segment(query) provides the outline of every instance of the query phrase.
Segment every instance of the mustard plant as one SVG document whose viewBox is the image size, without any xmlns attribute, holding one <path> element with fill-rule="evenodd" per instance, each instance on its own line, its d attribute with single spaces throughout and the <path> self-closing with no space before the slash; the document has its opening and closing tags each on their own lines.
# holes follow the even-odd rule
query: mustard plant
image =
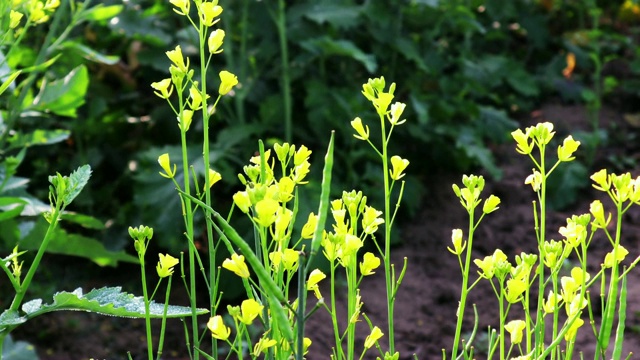
<svg viewBox="0 0 640 360">
<path fill-rule="evenodd" d="M 640 205 L 640 178 L 633 179 L 629 173 L 618 175 L 602 170 L 592 175 L 593 187 L 608 194 L 616 210 L 616 226 L 613 234 L 608 230 L 612 215 L 605 212 L 603 204 L 598 200 L 592 202 L 588 213 L 572 216 L 558 231 L 562 240 L 547 239 L 547 215 L 546 202 L 547 180 L 557 167 L 574 160 L 580 142 L 569 136 L 558 146 L 556 160 L 549 167 L 547 150 L 555 134 L 552 124 L 547 122 L 512 132 L 517 152 L 530 158 L 534 166 L 533 172 L 523 182 L 531 186 L 538 200 L 534 202 L 534 225 L 538 254 L 521 253 L 515 256 L 515 263 L 510 262 L 502 250 L 496 249 L 494 254 L 473 261 L 479 270 L 475 280 L 471 280 L 471 254 L 474 231 L 484 216 L 496 210 L 501 200 L 492 195 L 485 199 L 479 220 L 475 222 L 474 217 L 484 185 L 484 178 L 473 175 L 463 177 L 463 186 L 453 185 L 454 191 L 469 214 L 468 236 L 465 241 L 462 229 L 453 229 L 451 252 L 458 257 L 463 277 L 461 298 L 457 314 L 458 320 L 451 358 L 473 358 L 473 338 L 464 343 L 461 337 L 462 324 L 468 293 L 482 279 L 489 280 L 498 301 L 499 323 L 496 330 L 490 330 L 488 353 L 489 360 L 497 353 L 498 359 L 573 359 L 575 340 L 578 332 L 588 320 L 595 338 L 595 359 L 621 358 L 625 327 L 626 297 L 626 275 L 640 260 L 640 256 L 621 269 L 621 263 L 630 252 L 620 243 L 622 236 L 622 216 L 633 204 Z M 611 244 L 611 251 L 602 259 L 600 271 L 593 275 L 587 270 L 588 249 L 597 231 L 602 231 Z M 600 289 L 602 318 L 598 322 L 594 314 L 589 290 L 594 287 Z M 576 264 L 565 276 L 561 271 L 569 259 Z M 514 303 L 522 306 L 522 314 L 516 315 L 512 310 Z M 610 347 L 614 324 L 617 320 L 615 340 Z"/>
</svg>

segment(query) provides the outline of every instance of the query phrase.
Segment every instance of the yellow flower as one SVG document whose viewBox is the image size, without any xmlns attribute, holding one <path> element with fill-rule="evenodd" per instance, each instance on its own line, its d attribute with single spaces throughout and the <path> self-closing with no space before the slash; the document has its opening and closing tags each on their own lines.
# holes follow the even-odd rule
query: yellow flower
<svg viewBox="0 0 640 360">
<path fill-rule="evenodd" d="M 513 320 L 504 325 L 504 329 L 508 331 L 510 335 L 511 342 L 513 345 L 518 344 L 522 342 L 523 334 L 526 324 L 523 320 Z"/>
<path fill-rule="evenodd" d="M 238 84 L 238 80 L 236 76 L 230 72 L 224 70 L 219 73 L 219 75 L 221 82 L 219 88 L 219 94 L 221 95 L 225 95 L 230 92 L 233 87 Z"/>
<path fill-rule="evenodd" d="M 575 141 L 571 136 L 567 136 L 569 137 L 565 138 L 562 145 L 558 147 L 558 157 L 559 161 L 564 161 L 562 162 L 570 161 L 574 159 L 573 153 L 577 150 L 580 144 L 580 141 Z"/>
<path fill-rule="evenodd" d="M 530 184 L 535 192 L 537 192 L 541 189 L 542 181 L 542 176 L 540 172 L 534 169 L 533 173 L 526 178 L 524 184 Z"/>
<path fill-rule="evenodd" d="M 323 298 L 322 297 L 321 294 L 319 290 L 318 283 L 325 278 L 326 278 L 326 276 L 323 272 L 318 269 L 314 269 L 310 274 L 307 283 L 307 291 L 314 291 L 315 296 L 319 299 Z"/>
<path fill-rule="evenodd" d="M 368 349 L 375 345 L 380 338 L 384 335 L 380 329 L 379 327 L 375 326 L 372 330 L 370 334 L 366 337 L 364 345 L 364 349 Z"/>
<path fill-rule="evenodd" d="M 10 10 L 10 23 L 9 27 L 12 29 L 15 29 L 19 24 L 23 16 L 23 14 L 19 12 L 12 10 Z"/>
<path fill-rule="evenodd" d="M 253 218 L 259 225 L 264 227 L 268 227 L 275 222 L 277 217 L 276 213 L 280 207 L 280 204 L 276 201 L 269 198 L 265 198 L 265 199 L 258 201 L 255 206 L 256 217 Z"/>
<path fill-rule="evenodd" d="M 363 276 L 371 275 L 375 273 L 374 270 L 380 266 L 381 260 L 372 253 L 368 252 L 364 254 L 363 260 L 360 264 L 360 271 Z"/>
<path fill-rule="evenodd" d="M 461 229 L 453 229 L 452 232 L 452 239 L 453 249 L 452 249 L 448 247 L 447 249 L 452 253 L 455 255 L 461 255 L 464 250 L 466 246 L 466 242 L 467 241 L 463 242 L 463 233 Z"/>
<path fill-rule="evenodd" d="M 618 245 L 617 248 L 616 255 L 616 259 L 614 263 L 614 250 L 606 254 L 604 262 L 604 267 L 606 268 L 610 268 L 618 264 L 629 254 L 628 250 L 623 247 L 622 245 Z"/>
<path fill-rule="evenodd" d="M 203 2 L 199 7 L 199 12 L 203 25 L 209 27 L 213 25 L 219 21 L 219 19 L 215 19 L 222 13 L 223 9 L 221 6 L 217 5 L 217 1 L 212 2 Z"/>
<path fill-rule="evenodd" d="M 309 158 L 312 153 L 312 151 L 307 148 L 307 147 L 303 145 L 295 152 L 294 157 L 294 166 L 298 166 L 308 161 Z"/>
<path fill-rule="evenodd" d="M 29 20 L 37 24 L 40 24 L 48 21 L 49 17 L 45 12 L 44 5 L 41 1 L 31 1 L 28 8 L 29 16 Z"/>
<path fill-rule="evenodd" d="M 522 293 L 527 289 L 527 285 L 524 280 L 518 279 L 507 279 L 507 285 L 506 300 L 512 304 L 520 301 Z"/>
<path fill-rule="evenodd" d="M 483 213 L 487 214 L 492 212 L 498 209 L 498 205 L 500 204 L 500 200 L 497 196 L 493 195 L 490 195 L 485 201 L 483 207 Z"/>
<path fill-rule="evenodd" d="M 271 339 L 263 337 L 256 343 L 253 349 L 253 354 L 255 357 L 259 356 L 262 352 L 266 352 L 267 349 L 277 344 L 276 340 Z"/>
<path fill-rule="evenodd" d="M 531 153 L 533 149 L 534 143 L 529 141 L 530 138 L 528 128 L 526 133 L 522 132 L 522 130 L 518 129 L 510 133 L 516 142 L 517 146 L 516 151 L 521 154 L 526 155 Z"/>
<path fill-rule="evenodd" d="M 403 124 L 406 120 L 400 120 L 400 118 L 406 106 L 406 104 L 399 102 L 395 103 L 391 105 L 390 116 L 390 120 L 389 118 L 390 124 L 394 126 Z"/>
<path fill-rule="evenodd" d="M 176 167 L 175 163 L 173 166 L 173 170 L 171 167 L 169 154 L 167 153 L 163 153 L 165 154 L 160 155 L 158 159 L 158 162 L 165 173 L 161 172 L 159 174 L 164 177 L 170 179 L 174 178 L 174 177 L 176 173 Z"/>
<path fill-rule="evenodd" d="M 576 335 L 578 330 L 584 323 L 583 319 L 577 318 L 569 328 L 566 332 L 564 338 L 565 336 L 565 341 L 570 341 L 575 340 Z"/>
<path fill-rule="evenodd" d="M 309 173 L 310 169 L 310 164 L 309 162 L 305 160 L 299 165 L 295 166 L 294 171 L 293 178 L 292 176 L 293 181 L 297 184 L 305 184 L 308 182 L 304 181 L 303 181 L 307 174 Z"/>
<path fill-rule="evenodd" d="M 216 29 L 216 30 L 210 33 L 208 40 L 208 48 L 210 53 L 213 54 L 217 54 L 222 52 L 221 46 L 222 46 L 225 35 L 225 31 L 221 29 Z"/>
<path fill-rule="evenodd" d="M 60 0 L 47 0 L 44 6 L 44 9 L 47 10 L 52 11 L 59 7 L 60 3 Z"/>
<path fill-rule="evenodd" d="M 550 142 L 553 137 L 555 133 L 553 130 L 553 124 L 549 122 L 543 122 L 545 123 L 540 123 L 535 126 L 527 130 L 528 133 L 530 131 L 532 137 L 536 140 L 539 145 L 546 145 Z"/>
<path fill-rule="evenodd" d="M 178 14 L 187 16 L 189 13 L 191 0 L 170 0 L 170 3 L 174 5 L 177 9 L 172 9 Z"/>
<path fill-rule="evenodd" d="M 366 234 L 372 234 L 376 232 L 378 228 L 378 226 L 384 223 L 384 219 L 380 218 L 382 211 L 379 211 L 372 207 L 367 205 L 363 213 L 362 218 L 362 222 L 363 232 Z"/>
<path fill-rule="evenodd" d="M 247 325 L 252 324 L 253 320 L 260 314 L 264 307 L 264 306 L 259 303 L 253 299 L 247 299 L 242 302 L 241 307 L 241 312 L 238 318 L 239 321 Z"/>
<path fill-rule="evenodd" d="M 168 79 L 164 79 L 159 82 L 152 82 L 151 87 L 155 90 L 157 90 L 153 93 L 164 99 L 168 99 L 172 93 L 173 89 L 172 83 L 170 78 L 166 78 Z"/>
<path fill-rule="evenodd" d="M 609 190 L 611 186 L 611 182 L 607 174 L 606 168 L 601 170 L 595 173 L 590 177 L 594 182 L 593 187 L 598 190 L 605 192 Z"/>
<path fill-rule="evenodd" d="M 209 169 L 209 183 L 208 185 L 210 189 L 214 184 L 222 179 L 222 178 L 221 174 L 215 171 L 216 170 Z"/>
<path fill-rule="evenodd" d="M 301 235 L 303 239 L 310 239 L 313 237 L 315 230 L 318 218 L 318 216 L 316 216 L 313 212 L 309 214 L 308 219 L 304 226 L 303 226 Z"/>
<path fill-rule="evenodd" d="M 173 267 L 179 263 L 178 259 L 173 257 L 170 255 L 159 254 L 160 259 L 157 265 L 156 269 L 158 274 L 160 278 L 168 277 L 168 276 L 172 275 L 174 270 Z"/>
<path fill-rule="evenodd" d="M 225 325 L 221 316 L 217 315 L 209 319 L 207 325 L 208 329 L 212 332 L 212 337 L 224 341 L 230 337 L 231 329 Z"/>
<path fill-rule="evenodd" d="M 368 126 L 364 126 L 360 117 L 356 117 L 351 123 L 352 128 L 356 131 L 357 134 L 352 135 L 358 139 L 366 141 L 369 137 L 369 128 Z"/>
<path fill-rule="evenodd" d="M 547 299 L 543 304 L 543 309 L 546 314 L 550 314 L 554 312 L 556 309 L 558 304 L 562 299 L 562 298 L 559 294 L 555 294 L 553 291 L 549 291 L 549 293 Z"/>
<path fill-rule="evenodd" d="M 305 355 L 308 353 L 309 349 L 312 344 L 312 340 L 310 338 L 306 337 L 304 337 L 303 340 L 303 354 Z"/>
<path fill-rule="evenodd" d="M 167 51 L 166 54 L 167 56 L 180 72 L 185 73 L 188 71 L 189 62 L 188 57 L 186 63 L 185 62 L 183 54 L 180 45 L 177 45 L 175 49 L 170 51 Z"/>
<path fill-rule="evenodd" d="M 233 195 L 233 200 L 236 206 L 244 213 L 248 213 L 249 209 L 251 205 L 251 201 L 247 192 L 245 191 L 239 191 Z"/>
<path fill-rule="evenodd" d="M 231 271 L 242 278 L 248 278 L 250 275 L 249 270 L 245 262 L 243 255 L 234 254 L 231 255 L 231 259 L 226 258 L 223 262 L 222 267 Z"/>
<path fill-rule="evenodd" d="M 400 157 L 396 155 L 391 157 L 390 162 L 391 160 L 392 169 L 390 172 L 390 177 L 394 180 L 398 180 L 404 176 L 403 172 L 409 164 L 409 161 Z"/>
</svg>

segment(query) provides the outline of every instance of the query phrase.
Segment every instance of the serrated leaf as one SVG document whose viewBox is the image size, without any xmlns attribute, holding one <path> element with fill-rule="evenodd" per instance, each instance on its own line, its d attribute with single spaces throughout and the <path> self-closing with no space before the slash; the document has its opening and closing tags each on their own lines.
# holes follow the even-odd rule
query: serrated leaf
<svg viewBox="0 0 640 360">
<path fill-rule="evenodd" d="M 40 91 L 33 102 L 33 110 L 42 111 L 48 111 L 62 116 L 77 117 L 76 109 L 85 103 L 85 96 L 89 83 L 88 71 L 85 65 L 80 65 L 69 72 L 69 74 L 63 78 L 52 81 L 43 81 Z"/>
<path fill-rule="evenodd" d="M 133 295 L 122 291 L 120 287 L 105 287 L 98 289 L 94 289 L 85 295 L 80 287 L 72 292 L 59 292 L 55 294 L 53 303 L 49 304 L 41 305 L 39 309 L 29 314 L 29 318 L 49 312 L 65 310 L 76 311 L 86 311 L 111 316 L 133 318 L 145 318 L 145 307 L 143 297 Z M 176 318 L 192 316 L 192 308 L 184 306 L 169 305 L 167 309 L 167 318 Z M 151 318 L 162 318 L 164 313 L 164 304 L 160 304 L 155 302 L 150 302 L 150 314 Z M 208 313 L 207 309 L 196 309 L 196 314 L 200 315 Z"/>
<path fill-rule="evenodd" d="M 27 321 L 27 318 L 20 315 L 17 311 L 11 310 L 5 310 L 0 316 L 0 333 L 6 326 L 12 326 L 19 325 Z"/>
<path fill-rule="evenodd" d="M 23 304 L 22 306 L 22 310 L 28 315 L 33 313 L 39 310 L 42 306 L 42 299 L 34 299 Z"/>
<path fill-rule="evenodd" d="M 77 169 L 77 170 L 70 174 L 69 179 L 69 186 L 63 200 L 67 205 L 70 204 L 81 191 L 88 182 L 91 176 L 92 171 L 90 165 L 83 165 Z"/>
</svg>

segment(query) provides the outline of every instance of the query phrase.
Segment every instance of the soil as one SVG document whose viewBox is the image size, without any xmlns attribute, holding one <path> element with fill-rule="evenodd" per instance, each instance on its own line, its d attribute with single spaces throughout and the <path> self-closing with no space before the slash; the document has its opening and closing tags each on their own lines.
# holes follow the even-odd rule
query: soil
<svg viewBox="0 0 640 360">
<path fill-rule="evenodd" d="M 407 271 L 397 296 L 395 314 L 396 349 L 401 353 L 400 359 L 412 359 L 414 354 L 420 359 L 442 359 L 442 348 L 450 349 L 453 339 L 461 279 L 457 257 L 447 251 L 453 228 L 466 229 L 468 217 L 451 189 L 451 183 L 461 184 L 462 174 L 433 173 L 426 181 L 430 190 L 423 208 L 412 223 L 402 230 L 402 245 L 393 250 L 392 260 L 399 274 L 404 258 L 408 260 Z M 15 338 L 28 340 L 35 345 L 41 359 L 116 359 L 125 358 L 129 350 L 134 358 L 143 358 L 145 346 L 143 321 L 109 318 L 83 313 L 59 313 L 43 316 L 17 329 Z M 487 176 L 483 199 L 493 193 L 502 199 L 499 211 L 486 216 L 477 230 L 473 246 L 473 259 L 491 255 L 496 248 L 502 249 L 513 262 L 515 254 L 536 252 L 532 210 L 534 195 L 529 186 L 523 184 L 532 167 L 526 158 L 516 153 L 513 144 L 494 145 L 494 153 L 504 176 L 498 181 Z M 640 130 L 624 120 L 622 114 L 610 109 L 601 111 L 601 127 L 609 131 L 609 141 L 601 148 L 589 174 L 605 167 L 618 173 L 630 171 L 634 177 L 640 175 Z M 521 128 L 542 121 L 550 121 L 555 124 L 558 138 L 589 128 L 585 109 L 576 106 L 548 105 L 521 121 Z M 640 354 L 640 269 L 630 272 L 628 280 L 628 299 L 624 353 Z M 374 324 L 378 325 L 386 333 L 386 302 L 383 273 L 379 270 L 376 275 L 366 278 L 361 285 L 361 293 L 364 303 L 363 310 Z M 612 211 L 610 200 L 588 185 L 580 191 L 578 199 L 566 210 L 548 212 L 548 237 L 562 239 L 557 230 L 572 214 L 589 213 L 589 204 L 594 199 L 601 199 L 607 210 Z M 319 310 L 308 323 L 307 330 L 314 343 L 307 358 L 312 360 L 329 359 L 331 352 L 332 332 L 325 311 Z M 489 325 L 497 325 L 498 309 L 494 294 L 487 281 L 482 281 L 471 292 L 469 302 L 476 305 L 479 312 L 479 332 L 483 333 Z M 625 215 L 622 243 L 629 250 L 628 263 L 640 253 L 640 206 L 635 206 Z M 164 359 L 188 359 L 183 341 L 183 326 L 178 320 L 170 321 Z M 593 274 L 598 270 L 605 254 L 611 250 L 608 241 L 600 234 L 593 239 L 588 269 Z M 595 344 L 592 332 L 586 324 L 579 333 L 576 349 L 584 352 L 586 358 L 593 358 Z M 134 270 L 124 266 L 104 278 L 97 278 L 92 285 L 115 284 Z M 465 332 L 472 330 L 473 316 L 470 306 L 465 316 Z M 357 350 L 361 348 L 368 331 L 362 321 Z M 479 360 L 485 357 L 481 340 L 476 346 Z M 338 306 L 345 306 L 344 298 L 339 297 Z M 514 314 L 521 314 L 521 309 L 513 308 Z M 366 358 L 376 358 L 371 350 Z M 387 341 L 380 341 L 384 349 Z"/>
</svg>

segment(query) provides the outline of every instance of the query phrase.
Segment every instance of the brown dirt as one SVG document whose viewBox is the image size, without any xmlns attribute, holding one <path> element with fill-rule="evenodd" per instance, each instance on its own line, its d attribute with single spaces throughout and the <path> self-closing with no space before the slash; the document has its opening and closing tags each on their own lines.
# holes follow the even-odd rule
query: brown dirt
<svg viewBox="0 0 640 360">
<path fill-rule="evenodd" d="M 442 359 L 442 348 L 451 349 L 461 278 L 457 258 L 446 250 L 454 227 L 466 229 L 467 216 L 450 188 L 452 183 L 461 184 L 461 174 L 434 174 L 427 180 L 430 194 L 425 200 L 423 209 L 412 224 L 402 230 L 403 245 L 395 249 L 391 260 L 399 269 L 405 256 L 409 264 L 405 278 L 397 295 L 395 328 L 397 345 L 403 359 L 411 359 L 414 353 L 421 359 Z M 134 358 L 141 358 L 144 350 L 143 323 L 135 320 L 107 318 L 81 313 L 62 313 L 44 316 L 22 327 L 16 333 L 17 337 L 31 341 L 37 348 L 42 359 L 73 359 L 84 358 L 117 359 L 126 357 L 126 351 L 131 351 Z M 473 258 L 485 257 L 499 247 L 512 259 L 517 253 L 535 251 L 532 209 L 533 191 L 522 183 L 532 167 L 523 156 L 516 153 L 512 144 L 495 146 L 496 159 L 505 174 L 499 182 L 485 176 L 487 183 L 483 198 L 493 193 L 502 199 L 501 209 L 485 218 L 477 230 L 474 243 Z M 629 171 L 635 176 L 640 175 L 638 151 L 640 142 L 631 142 L 640 135 L 640 130 L 627 124 L 619 113 L 606 108 L 601 114 L 601 127 L 611 130 L 609 143 L 602 149 L 590 174 L 603 167 L 613 167 L 612 160 L 626 156 L 629 166 L 615 171 Z M 549 105 L 522 122 L 523 127 L 542 121 L 555 122 L 558 137 L 588 128 L 584 109 L 574 106 Z M 640 269 L 629 274 L 627 324 L 625 351 L 640 354 Z M 373 323 L 386 329 L 386 300 L 382 272 L 364 280 L 361 294 L 365 304 L 364 310 Z M 548 233 L 550 238 L 560 239 L 557 229 L 573 214 L 588 213 L 591 200 L 598 198 L 611 210 L 610 201 L 592 188 L 586 188 L 568 211 L 551 211 L 548 217 Z M 329 359 L 332 335 L 327 316 L 321 309 L 306 326 L 314 342 L 309 360 Z M 484 281 L 471 291 L 470 302 L 476 304 L 480 314 L 480 330 L 497 323 L 497 303 L 488 282 Z M 630 252 L 628 259 L 636 258 L 640 251 L 640 206 L 636 206 L 626 214 L 623 232 L 623 244 Z M 180 321 L 172 321 L 165 359 L 186 359 Z M 593 274 L 610 248 L 607 240 L 599 236 L 593 240 L 589 266 Z M 583 326 L 575 348 L 585 352 L 585 358 L 593 358 L 594 342 L 588 326 Z M 473 314 L 469 310 L 464 330 L 471 330 Z M 360 347 L 368 331 L 363 327 L 357 341 Z M 346 304 L 341 297 L 338 306 Z"/>
</svg>

